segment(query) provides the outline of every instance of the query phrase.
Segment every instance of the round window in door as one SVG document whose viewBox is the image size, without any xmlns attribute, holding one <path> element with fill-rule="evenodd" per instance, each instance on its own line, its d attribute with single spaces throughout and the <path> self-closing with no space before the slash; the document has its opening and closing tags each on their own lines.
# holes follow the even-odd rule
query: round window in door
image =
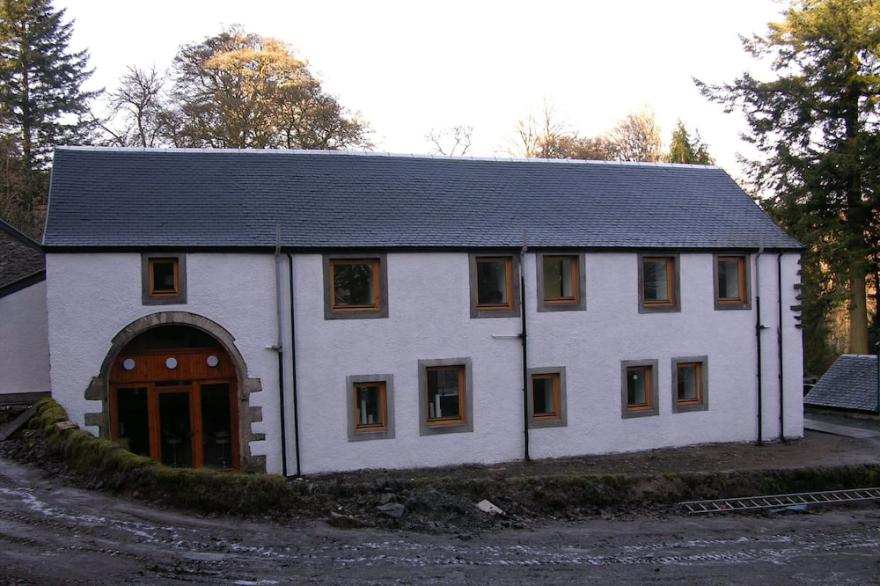
<svg viewBox="0 0 880 586">
<path fill-rule="evenodd" d="M 210 336 L 196 329 L 182 326 L 163 326 L 149 331 L 136 338 L 123 349 L 113 364 L 110 383 L 110 430 L 112 439 L 133 453 L 148 456 L 169 466 L 192 467 L 239 468 L 238 423 L 235 368 L 225 350 Z"/>
</svg>

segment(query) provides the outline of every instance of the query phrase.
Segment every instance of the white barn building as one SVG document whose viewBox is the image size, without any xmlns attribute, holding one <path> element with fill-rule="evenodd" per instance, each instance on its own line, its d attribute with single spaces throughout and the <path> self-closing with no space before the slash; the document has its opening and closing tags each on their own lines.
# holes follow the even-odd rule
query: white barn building
<svg viewBox="0 0 880 586">
<path fill-rule="evenodd" d="M 58 148 L 55 157 L 45 238 L 51 390 L 73 420 L 95 433 L 172 465 L 240 467 L 290 475 L 370 468 L 399 468 L 583 455 L 715 442 L 764 441 L 802 436 L 802 337 L 799 329 L 800 245 L 782 232 L 721 169 L 709 166 L 441 158 L 322 152 Z"/>
</svg>

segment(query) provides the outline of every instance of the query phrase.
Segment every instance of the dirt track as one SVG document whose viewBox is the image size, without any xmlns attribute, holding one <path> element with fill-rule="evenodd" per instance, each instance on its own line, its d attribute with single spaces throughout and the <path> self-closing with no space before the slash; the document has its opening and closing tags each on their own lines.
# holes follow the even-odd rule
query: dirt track
<svg viewBox="0 0 880 586">
<path fill-rule="evenodd" d="M 875 583 L 880 575 L 880 511 L 877 507 L 797 516 L 692 518 L 675 516 L 659 519 L 599 520 L 539 525 L 526 530 L 493 531 L 474 536 L 430 535 L 369 529 L 339 530 L 320 522 L 289 526 L 229 519 L 209 519 L 154 509 L 122 499 L 66 486 L 38 469 L 0 460 L 0 583 L 141 583 L 174 582 L 261 584 L 296 582 L 367 583 L 376 582 L 426 583 L 501 582 L 663 582 L 682 580 L 731 583 L 780 582 L 855 584 Z"/>
</svg>

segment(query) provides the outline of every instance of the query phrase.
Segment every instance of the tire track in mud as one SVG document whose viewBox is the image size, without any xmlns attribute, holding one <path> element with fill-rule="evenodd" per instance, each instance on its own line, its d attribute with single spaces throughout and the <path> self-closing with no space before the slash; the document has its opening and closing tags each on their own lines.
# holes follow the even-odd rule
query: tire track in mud
<svg viewBox="0 0 880 586">
<path fill-rule="evenodd" d="M 497 574 L 508 577 L 507 581 L 552 581 L 591 570 L 601 576 L 644 576 L 662 569 L 665 576 L 697 577 L 727 572 L 736 577 L 757 567 L 779 572 L 783 578 L 793 578 L 807 566 L 821 581 L 846 582 L 850 575 L 834 566 L 852 567 L 863 583 L 876 577 L 880 535 L 880 515 L 875 511 L 771 519 L 758 517 L 677 518 L 538 526 L 531 530 L 491 532 L 463 542 L 454 536 L 385 532 L 377 530 L 340 530 L 320 524 L 288 525 L 223 518 L 203 518 L 151 508 L 106 495 L 60 486 L 60 481 L 41 477 L 29 470 L 0 460 L 0 573 L 36 582 L 66 580 L 85 583 L 136 582 L 268 583 L 296 581 L 368 582 L 390 578 L 429 582 L 464 573 L 468 580 L 481 581 Z"/>
</svg>

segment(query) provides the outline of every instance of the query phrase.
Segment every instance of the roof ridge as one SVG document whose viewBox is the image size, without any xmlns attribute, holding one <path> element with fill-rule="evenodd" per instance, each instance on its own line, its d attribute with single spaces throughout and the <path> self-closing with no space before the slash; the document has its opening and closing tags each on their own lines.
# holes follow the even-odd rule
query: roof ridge
<svg viewBox="0 0 880 586">
<path fill-rule="evenodd" d="M 96 146 L 89 145 L 60 145 L 55 147 L 56 151 L 85 151 L 171 154 L 175 153 L 252 154 L 335 156 L 357 156 L 379 158 L 442 160 L 461 162 L 483 161 L 538 164 L 543 163 L 554 164 L 628 166 L 635 166 L 682 169 L 724 170 L 716 165 L 683 164 L 659 162 L 590 160 L 580 159 L 559 159 L 487 156 L 453 156 L 430 154 L 406 153 L 396 153 L 385 151 L 319 150 L 293 149 L 237 149 L 215 148 L 143 147 Z"/>
</svg>

